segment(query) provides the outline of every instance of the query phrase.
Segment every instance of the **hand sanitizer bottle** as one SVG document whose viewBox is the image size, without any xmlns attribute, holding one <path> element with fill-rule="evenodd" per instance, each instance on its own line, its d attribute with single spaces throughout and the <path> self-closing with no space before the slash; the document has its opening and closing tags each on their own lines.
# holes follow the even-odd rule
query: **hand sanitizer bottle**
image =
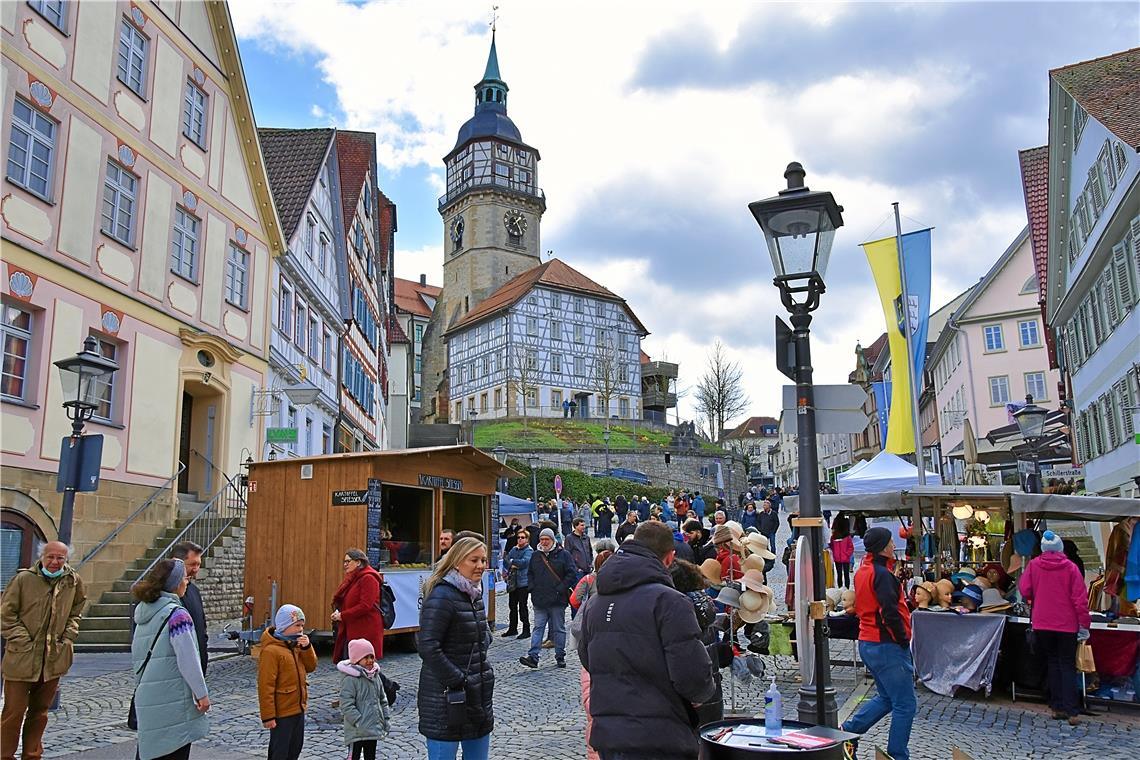
<svg viewBox="0 0 1140 760">
<path fill-rule="evenodd" d="M 780 736 L 782 733 L 782 697 L 775 684 L 774 674 L 770 688 L 765 694 L 764 698 L 765 704 L 765 724 L 766 734 L 770 736 Z"/>
</svg>

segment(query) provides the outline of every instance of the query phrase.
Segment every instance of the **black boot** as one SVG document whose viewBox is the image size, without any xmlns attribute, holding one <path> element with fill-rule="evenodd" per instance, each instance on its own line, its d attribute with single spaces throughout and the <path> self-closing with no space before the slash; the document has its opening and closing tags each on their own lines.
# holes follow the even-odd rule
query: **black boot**
<svg viewBox="0 0 1140 760">
<path fill-rule="evenodd" d="M 524 629 L 517 637 L 517 639 L 528 639 L 531 637 L 531 633 L 529 629 Z"/>
<path fill-rule="evenodd" d="M 509 629 L 502 634 L 501 633 L 501 637 L 505 638 L 513 636 L 516 636 L 518 632 L 517 629 Z"/>
</svg>

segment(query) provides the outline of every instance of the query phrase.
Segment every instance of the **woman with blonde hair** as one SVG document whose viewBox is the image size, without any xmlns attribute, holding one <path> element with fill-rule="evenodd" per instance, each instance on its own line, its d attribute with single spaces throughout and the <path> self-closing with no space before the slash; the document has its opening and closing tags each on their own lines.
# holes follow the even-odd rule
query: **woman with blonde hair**
<svg viewBox="0 0 1140 760">
<path fill-rule="evenodd" d="M 417 645 L 422 662 L 418 693 L 419 731 L 426 739 L 428 760 L 454 760 L 461 745 L 464 760 L 485 760 L 489 757 L 490 735 L 493 728 L 493 697 L 494 673 L 486 657 L 491 637 L 487 624 L 481 581 L 487 566 L 487 547 L 479 538 L 459 538 L 440 560 L 424 586 Z"/>
</svg>

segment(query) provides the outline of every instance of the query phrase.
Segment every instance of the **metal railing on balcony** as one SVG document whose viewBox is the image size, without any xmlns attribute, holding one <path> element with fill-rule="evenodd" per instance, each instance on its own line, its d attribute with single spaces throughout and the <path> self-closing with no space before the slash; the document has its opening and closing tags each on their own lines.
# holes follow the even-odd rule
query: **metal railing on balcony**
<svg viewBox="0 0 1140 760">
<path fill-rule="evenodd" d="M 179 462 L 179 468 L 149 495 L 150 496 L 102 540 L 85 555 L 75 567 L 76 571 L 81 568 L 111 543 L 124 529 L 153 504 L 162 492 L 167 490 L 186 468 L 186 464 Z"/>
<path fill-rule="evenodd" d="M 245 495 L 240 479 L 227 477 L 223 474 L 225 484 L 158 553 L 138 578 L 144 577 L 159 561 L 168 557 L 174 546 L 183 541 L 189 541 L 201 546 L 204 555 L 232 526 L 243 524 L 247 506 Z"/>
<path fill-rule="evenodd" d="M 641 364 L 641 374 L 643 378 L 654 376 L 656 377 L 677 378 L 680 366 L 676 363 L 661 361 L 651 361 Z"/>
<path fill-rule="evenodd" d="M 438 208 L 442 209 L 446 205 L 466 192 L 483 187 L 493 187 L 533 199 L 539 199 L 545 206 L 545 195 L 543 190 L 508 178 L 495 175 L 489 178 L 467 181 L 439 197 L 438 202 Z"/>
</svg>

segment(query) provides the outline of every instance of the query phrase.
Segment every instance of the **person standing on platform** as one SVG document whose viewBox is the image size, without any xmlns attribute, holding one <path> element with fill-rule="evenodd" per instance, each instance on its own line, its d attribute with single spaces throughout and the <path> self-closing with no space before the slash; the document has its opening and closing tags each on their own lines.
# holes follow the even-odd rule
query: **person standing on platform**
<svg viewBox="0 0 1140 760">
<path fill-rule="evenodd" d="M 914 682 L 914 667 L 910 650 L 911 620 L 902 584 L 894 574 L 894 547 L 890 529 L 875 527 L 867 531 L 864 537 L 866 555 L 855 577 L 855 606 L 859 621 L 859 653 L 874 679 L 877 692 L 874 698 L 864 702 L 853 716 L 842 725 L 843 730 L 863 735 L 888 714 L 892 717 L 886 752 L 894 760 L 910 760 L 909 741 L 917 704 Z"/>
</svg>

